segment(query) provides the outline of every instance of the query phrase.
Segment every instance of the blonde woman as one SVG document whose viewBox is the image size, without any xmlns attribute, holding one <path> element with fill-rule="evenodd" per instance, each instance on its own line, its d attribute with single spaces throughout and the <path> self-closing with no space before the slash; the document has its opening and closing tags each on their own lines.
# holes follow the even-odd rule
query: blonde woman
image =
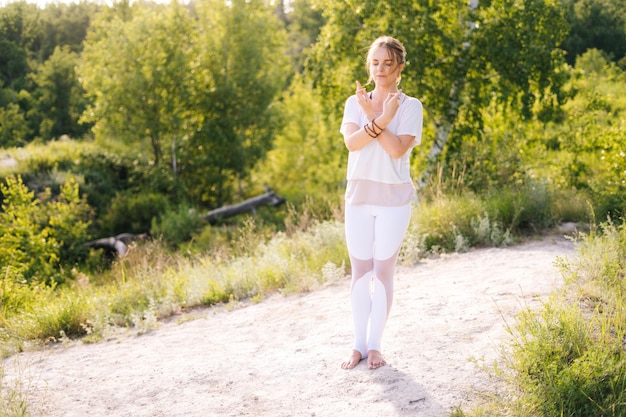
<svg viewBox="0 0 626 417">
<path fill-rule="evenodd" d="M 351 263 L 352 277 L 350 301 L 352 309 L 354 332 L 354 341 L 352 353 L 340 366 L 344 369 L 353 369 L 362 359 L 367 359 L 367 368 L 374 369 L 387 365 L 381 351 L 382 334 L 393 301 L 393 275 L 399 251 L 410 221 L 411 205 L 415 195 L 415 189 L 410 174 L 410 156 L 412 149 L 420 143 L 422 131 L 422 103 L 417 99 L 406 95 L 398 88 L 406 61 L 405 47 L 396 39 L 385 36 L 375 40 L 368 50 L 366 62 L 369 75 L 368 85 L 374 83 L 374 88 L 370 92 L 357 81 L 355 94 L 346 101 L 341 129 L 349 154 L 348 159 L 345 218 L 345 235 Z"/>
</svg>

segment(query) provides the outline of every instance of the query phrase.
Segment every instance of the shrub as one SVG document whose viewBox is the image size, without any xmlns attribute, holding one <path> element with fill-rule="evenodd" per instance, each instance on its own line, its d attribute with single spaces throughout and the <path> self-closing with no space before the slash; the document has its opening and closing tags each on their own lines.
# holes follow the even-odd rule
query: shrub
<svg viewBox="0 0 626 417">
<path fill-rule="evenodd" d="M 131 193 L 118 194 L 114 197 L 109 206 L 107 211 L 102 217 L 100 223 L 100 228 L 103 232 L 108 233 L 113 235 L 121 233 L 144 233 L 150 230 L 153 219 L 157 218 L 162 214 L 166 212 L 170 207 L 167 197 L 161 194 L 149 192 L 139 194 Z"/>
<path fill-rule="evenodd" d="M 529 181 L 520 186 L 511 188 L 503 187 L 489 193 L 486 199 L 486 210 L 491 217 L 501 222 L 507 230 L 515 232 L 536 233 L 551 228 L 556 224 L 557 220 L 553 205 L 553 192 L 547 184 Z"/>
<path fill-rule="evenodd" d="M 166 242 L 174 246 L 177 246 L 191 239 L 194 233 L 201 229 L 205 222 L 197 211 L 183 204 L 177 207 L 168 209 L 160 216 L 152 219 L 151 229 L 151 233 L 153 237 L 161 238 Z"/>
<path fill-rule="evenodd" d="M 626 230 L 623 225 L 619 226 L 603 224 L 600 233 L 593 232 L 588 236 L 580 235 L 577 246 L 578 252 L 574 259 L 561 259 L 559 263 L 566 285 L 561 292 L 556 293 L 537 310 L 525 309 L 509 329 L 512 337 L 503 350 L 504 367 L 495 366 L 495 374 L 508 384 L 509 390 L 495 397 L 490 409 L 497 410 L 493 415 L 521 417 L 532 416 L 567 416 L 576 417 L 603 416 L 623 417 L 626 412 L 626 351 L 623 344 L 626 339 L 626 282 L 624 278 L 626 267 Z"/>
<path fill-rule="evenodd" d="M 57 200 L 52 200 L 50 189 L 41 195 L 39 199 L 34 199 L 34 193 L 25 186 L 20 177 L 9 177 L 4 185 L 0 185 L 0 190 L 5 197 L 0 215 L 0 263 L 3 267 L 3 275 L 0 279 L 9 279 L 15 282 L 44 282 L 50 284 L 62 282 L 66 277 L 62 272 L 63 265 L 69 265 L 84 258 L 86 250 L 82 245 L 88 238 L 87 230 L 89 226 L 91 212 L 84 199 L 79 198 L 78 184 L 71 179 L 61 187 L 61 194 Z"/>
<path fill-rule="evenodd" d="M 84 184 L 83 188 L 90 204 L 95 208 L 98 215 L 103 215 L 109 209 L 111 201 L 118 195 L 147 193 L 160 194 L 167 197 L 174 196 L 176 188 L 170 169 L 166 166 L 153 166 L 143 155 L 130 153 L 124 150 L 119 150 L 115 152 L 99 148 L 94 149 L 86 149 L 81 155 L 77 169 L 84 177 Z"/>
</svg>

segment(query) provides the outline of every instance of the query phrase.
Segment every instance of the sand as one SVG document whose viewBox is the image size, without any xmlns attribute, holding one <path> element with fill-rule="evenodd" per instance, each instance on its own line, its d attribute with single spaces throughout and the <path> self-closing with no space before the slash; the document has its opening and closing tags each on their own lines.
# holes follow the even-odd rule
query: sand
<svg viewBox="0 0 626 417">
<path fill-rule="evenodd" d="M 527 307 L 534 308 L 562 283 L 556 264 L 557 257 L 572 258 L 575 254 L 573 243 L 558 234 L 512 247 L 481 249 L 441 256 L 397 269 L 395 299 L 383 340 L 383 352 L 389 365 L 375 370 L 368 370 L 364 360 L 353 370 L 341 370 L 340 364 L 351 348 L 351 327 L 348 277 L 338 279 L 319 290 L 303 294 L 275 295 L 257 304 L 241 305 L 236 308 L 206 308 L 162 322 L 155 329 L 139 336 L 134 328 L 95 344 L 85 344 L 80 341 L 55 345 L 44 350 L 16 355 L 4 361 L 5 382 L 20 380 L 32 415 L 53 417 L 146 416 L 266 416 L 270 417 L 417 416 L 431 417 L 447 415 L 456 405 L 468 410 L 478 399 L 476 392 L 487 390 L 494 384 L 480 365 L 499 359 L 500 350 L 508 336 L 505 323 L 513 324 L 516 313 Z"/>
</svg>

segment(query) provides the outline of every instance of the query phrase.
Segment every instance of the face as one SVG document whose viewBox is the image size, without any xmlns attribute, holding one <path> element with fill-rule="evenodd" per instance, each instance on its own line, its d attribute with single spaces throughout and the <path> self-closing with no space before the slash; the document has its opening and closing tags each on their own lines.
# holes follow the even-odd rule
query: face
<svg viewBox="0 0 626 417">
<path fill-rule="evenodd" d="M 394 57 L 386 47 L 377 47 L 372 50 L 370 55 L 369 70 L 371 79 L 378 85 L 383 86 L 391 86 L 396 85 L 399 80 L 404 64 L 398 64 L 394 58 Z"/>
</svg>

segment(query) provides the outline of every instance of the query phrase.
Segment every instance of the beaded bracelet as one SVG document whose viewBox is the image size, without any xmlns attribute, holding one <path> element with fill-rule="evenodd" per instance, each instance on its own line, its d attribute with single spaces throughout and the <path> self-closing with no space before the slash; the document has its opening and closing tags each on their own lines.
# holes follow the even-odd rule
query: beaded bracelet
<svg viewBox="0 0 626 417">
<path fill-rule="evenodd" d="M 364 127 L 365 132 L 370 136 L 370 137 L 375 138 L 379 135 L 369 126 L 369 124 L 364 125 Z"/>
<path fill-rule="evenodd" d="M 371 122 L 374 128 L 378 129 L 379 131 L 379 132 L 375 134 L 378 135 L 384 130 L 380 126 L 376 124 L 375 119 L 374 117 Z M 374 131 L 375 133 L 375 130 Z"/>
<path fill-rule="evenodd" d="M 382 132 L 384 130 L 380 126 L 375 123 L 375 117 L 371 122 L 372 126 L 369 125 L 369 123 L 364 126 L 364 130 L 369 136 L 373 138 L 377 138 Z M 376 130 L 377 129 L 380 131 L 376 132 Z"/>
</svg>

